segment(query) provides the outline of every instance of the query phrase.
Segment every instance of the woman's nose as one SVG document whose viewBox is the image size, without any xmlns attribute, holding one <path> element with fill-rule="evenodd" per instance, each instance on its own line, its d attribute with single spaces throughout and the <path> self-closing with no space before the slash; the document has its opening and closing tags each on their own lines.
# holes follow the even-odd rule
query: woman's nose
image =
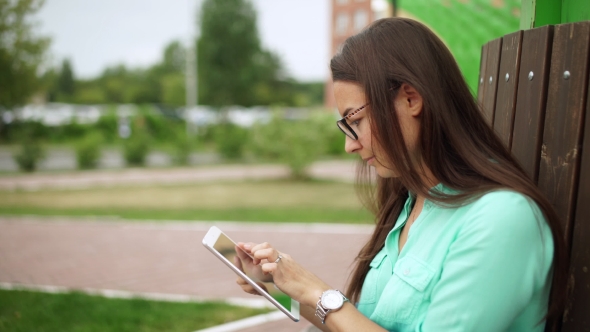
<svg viewBox="0 0 590 332">
<path fill-rule="evenodd" d="M 361 148 L 361 145 L 359 141 L 346 136 L 345 143 L 345 151 L 350 154 L 350 153 L 354 153 Z"/>
</svg>

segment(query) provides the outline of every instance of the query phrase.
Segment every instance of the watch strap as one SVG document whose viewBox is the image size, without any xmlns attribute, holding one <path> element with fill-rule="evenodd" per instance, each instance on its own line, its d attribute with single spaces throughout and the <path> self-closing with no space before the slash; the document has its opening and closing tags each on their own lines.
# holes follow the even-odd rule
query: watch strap
<svg viewBox="0 0 590 332">
<path fill-rule="evenodd" d="M 330 312 L 337 311 L 342 307 L 335 309 L 325 309 L 321 303 L 322 296 L 321 295 L 316 305 L 316 310 L 315 315 L 320 319 L 322 324 L 325 324 L 325 320 L 327 316 Z M 344 303 L 349 301 L 349 299 L 343 294 L 339 290 L 335 290 L 343 297 L 343 305 L 345 304 Z"/>
<path fill-rule="evenodd" d="M 322 305 L 321 304 L 321 299 L 317 302 L 315 315 L 320 319 L 322 324 L 325 324 L 325 319 L 327 315 L 331 310 L 329 309 L 324 309 Z"/>
</svg>

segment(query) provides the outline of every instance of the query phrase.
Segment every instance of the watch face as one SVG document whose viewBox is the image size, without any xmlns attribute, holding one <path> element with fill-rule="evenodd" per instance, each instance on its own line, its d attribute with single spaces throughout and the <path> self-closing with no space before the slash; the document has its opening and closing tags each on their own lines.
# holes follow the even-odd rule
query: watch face
<svg viewBox="0 0 590 332">
<path fill-rule="evenodd" d="M 331 310 L 340 308 L 343 304 L 344 300 L 342 295 L 337 291 L 335 290 L 331 290 L 324 292 L 322 296 L 321 301 L 322 306 L 326 309 L 330 309 Z"/>
</svg>

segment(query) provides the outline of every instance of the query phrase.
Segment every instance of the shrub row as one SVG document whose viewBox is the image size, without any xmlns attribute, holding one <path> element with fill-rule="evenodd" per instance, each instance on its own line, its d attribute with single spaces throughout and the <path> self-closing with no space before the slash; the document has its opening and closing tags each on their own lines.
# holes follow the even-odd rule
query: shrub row
<svg viewBox="0 0 590 332">
<path fill-rule="evenodd" d="M 44 155 L 40 142 L 76 142 L 75 147 L 78 168 L 87 169 L 96 167 L 100 159 L 101 147 L 107 144 L 118 144 L 122 146 L 125 159 L 128 165 L 137 166 L 144 165 L 151 147 L 157 142 L 168 143 L 174 147 L 173 160 L 178 164 L 187 164 L 189 156 L 195 145 L 212 146 L 221 157 L 227 160 L 239 161 L 246 157 L 258 160 L 283 163 L 290 167 L 295 178 L 305 177 L 305 170 L 312 162 L 324 155 L 339 155 L 344 153 L 344 135 L 336 128 L 333 114 L 322 112 L 314 112 L 297 119 L 287 119 L 282 112 L 276 111 L 268 123 L 258 123 L 250 128 L 243 128 L 227 122 L 199 129 L 196 137 L 187 137 L 185 125 L 182 121 L 143 114 L 127 120 L 130 136 L 125 139 L 119 137 L 119 121 L 114 115 L 101 117 L 99 121 L 92 125 L 70 124 L 59 127 L 47 127 L 35 122 L 20 123 L 14 122 L 0 130 L 0 137 L 5 142 L 20 142 L 22 148 L 14 157 L 22 170 L 32 171 Z"/>
<path fill-rule="evenodd" d="M 85 124 L 74 122 L 57 126 L 48 126 L 36 121 L 14 121 L 8 124 L 1 123 L 0 118 L 0 144 L 12 144 L 22 142 L 24 134 L 29 138 L 40 140 L 51 143 L 66 143 L 82 139 L 87 135 L 91 133 L 99 132 L 105 143 L 118 143 L 120 140 L 118 132 L 120 121 L 114 111 L 112 111 L 100 117 L 97 122 L 89 124 Z M 129 119 L 132 122 L 141 122 L 141 126 L 146 130 L 154 141 L 163 143 L 176 141 L 177 136 L 177 132 L 186 130 L 186 124 L 184 120 L 177 118 L 168 117 L 153 113 L 146 109 L 139 108 L 140 110 L 139 115 Z"/>
</svg>

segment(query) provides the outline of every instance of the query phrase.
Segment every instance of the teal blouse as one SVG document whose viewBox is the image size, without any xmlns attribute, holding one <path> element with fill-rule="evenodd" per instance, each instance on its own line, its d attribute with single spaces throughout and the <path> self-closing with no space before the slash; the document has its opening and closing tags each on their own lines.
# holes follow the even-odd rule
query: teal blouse
<svg viewBox="0 0 590 332">
<path fill-rule="evenodd" d="M 398 253 L 398 243 L 400 232 L 410 213 L 414 198 L 409 196 L 393 230 L 388 235 L 384 247 L 372 261 L 361 292 L 358 308 L 363 314 L 389 331 L 543 331 L 545 323 L 541 321 L 546 313 L 552 275 L 553 245 L 551 232 L 538 206 L 530 198 L 512 191 L 501 190 L 491 192 L 464 206 L 451 208 L 439 206 L 427 200 L 421 213 L 412 226 L 402 251 Z M 447 193 L 451 190 L 440 185 L 435 188 Z"/>
</svg>

